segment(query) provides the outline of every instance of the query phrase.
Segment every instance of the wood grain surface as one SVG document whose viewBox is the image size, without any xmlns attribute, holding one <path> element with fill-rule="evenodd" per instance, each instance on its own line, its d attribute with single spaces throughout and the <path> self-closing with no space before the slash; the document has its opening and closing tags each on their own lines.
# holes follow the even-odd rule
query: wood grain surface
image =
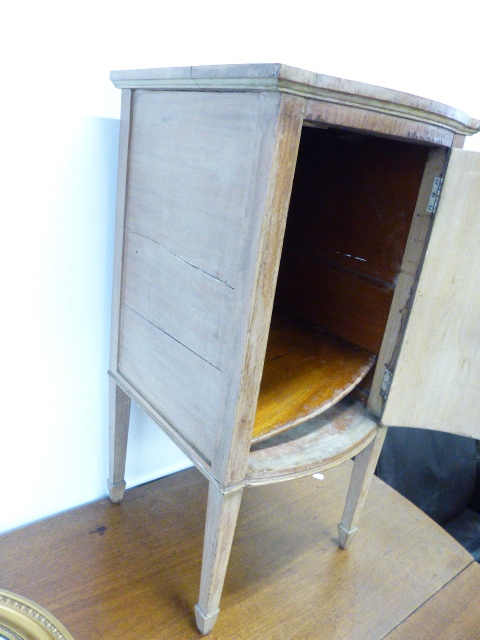
<svg viewBox="0 0 480 640">
<path fill-rule="evenodd" d="M 125 337 L 121 344 L 119 367 L 130 384 L 137 389 L 150 405 L 159 412 L 170 425 L 179 425 L 180 432 L 191 445 L 202 453 L 207 460 L 211 460 L 215 439 L 215 428 L 221 412 L 223 373 L 201 358 L 134 311 L 125 306 L 122 315 L 122 331 Z"/>
<path fill-rule="evenodd" d="M 258 442 L 275 434 L 290 428 L 323 412 L 336 403 L 353 389 L 362 379 L 374 364 L 375 356 L 367 351 L 311 325 L 297 321 L 285 314 L 275 314 L 272 318 L 253 432 L 252 443 Z"/>
<path fill-rule="evenodd" d="M 277 305 L 377 354 L 380 350 L 425 167 L 428 155 L 427 147 L 340 130 L 303 127 L 288 217 L 276 296 Z"/>
<path fill-rule="evenodd" d="M 437 525 L 386 485 L 374 477 L 356 537 L 348 551 L 338 549 L 336 527 L 340 520 L 351 468 L 349 462 L 326 472 L 324 482 L 308 477 L 295 482 L 245 489 L 217 624 L 210 638 L 218 640 L 380 640 L 473 561 L 470 555 Z M 123 504 L 114 505 L 107 499 L 81 507 L 0 537 L 0 558 L 2 587 L 36 601 L 60 619 L 76 640 L 193 640 L 201 637 L 195 627 L 193 606 L 197 600 L 208 484 L 196 470 L 191 469 L 126 492 Z M 421 626 L 412 637 L 422 638 Z"/>
<path fill-rule="evenodd" d="M 444 173 L 448 154 L 446 149 L 438 148 L 430 151 L 428 157 L 420 187 L 410 230 L 398 277 L 382 344 L 368 401 L 368 406 L 376 415 L 381 416 L 383 409 L 384 399 L 381 394 L 381 390 L 386 369 L 392 371 L 396 363 L 411 304 L 418 279 L 432 224 L 432 214 L 427 210 L 435 178 L 442 177 Z"/>
<path fill-rule="evenodd" d="M 337 129 L 321 129 L 303 127 L 284 243 L 294 249 L 301 250 L 317 259 L 380 282 L 394 286 L 400 267 L 429 150 L 424 146 Z"/>
<path fill-rule="evenodd" d="M 480 426 L 478 418 L 480 411 L 480 326 L 478 320 L 480 313 L 480 299 L 478 293 L 478 276 L 480 268 L 480 199 L 478 195 L 480 182 L 480 153 L 453 148 L 450 158 L 440 200 L 413 304 L 382 420 L 387 425 L 428 428 L 476 438 L 480 438 Z"/>
<path fill-rule="evenodd" d="M 364 111 L 373 115 L 372 120 L 399 116 L 398 120 L 402 120 L 407 123 L 406 136 L 410 126 L 411 137 L 415 137 L 415 125 L 421 122 L 449 133 L 470 134 L 480 131 L 480 121 L 471 118 L 459 110 L 438 102 L 398 91 L 301 69 L 278 63 L 261 64 L 218 65 L 118 71 L 111 71 L 111 80 L 118 88 L 187 89 L 242 91 L 282 91 L 318 100 L 312 102 L 337 105 L 353 106 L 352 111 Z M 438 143 L 438 138 L 429 141 Z"/>
<path fill-rule="evenodd" d="M 250 452 L 247 476 L 247 485 L 260 484 L 290 479 L 328 468 L 351 458 L 369 444 L 378 430 L 378 419 L 369 412 L 362 403 L 354 401 L 350 396 L 341 400 L 329 409 L 317 416 L 292 428 L 254 444 Z"/>
<path fill-rule="evenodd" d="M 464 570 L 408 618 L 396 629 L 387 636 L 386 640 L 411 640 L 416 637 L 425 640 L 478 640 L 480 627 L 480 609 L 478 600 L 480 585 L 480 564 L 472 563 Z"/>
</svg>

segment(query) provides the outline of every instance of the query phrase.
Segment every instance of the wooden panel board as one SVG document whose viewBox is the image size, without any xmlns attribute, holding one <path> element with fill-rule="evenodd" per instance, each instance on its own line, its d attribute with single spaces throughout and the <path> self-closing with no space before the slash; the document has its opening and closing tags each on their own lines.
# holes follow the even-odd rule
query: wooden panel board
<svg viewBox="0 0 480 640">
<path fill-rule="evenodd" d="M 480 271 L 480 153 L 454 149 L 451 156 L 440 201 L 413 305 L 383 416 L 383 422 L 388 425 L 428 428 L 480 438 L 480 304 L 478 275 Z"/>
<path fill-rule="evenodd" d="M 216 427 L 221 413 L 221 400 L 224 378 L 222 372 L 151 323 L 127 307 L 124 307 L 122 318 L 122 333 L 127 337 L 120 342 L 119 365 L 119 372 L 135 389 L 139 390 L 152 407 L 160 413 L 166 421 L 210 462 L 213 451 Z"/>
<path fill-rule="evenodd" d="M 325 481 L 309 478 L 245 490 L 217 624 L 211 637 L 226 640 L 380 640 L 473 561 L 470 555 L 435 523 L 386 485 L 374 477 L 356 537 L 348 551 L 337 548 L 336 527 L 341 517 L 351 469 L 350 462 L 325 472 Z M 44 606 L 62 621 L 76 640 L 191 640 L 199 638 L 192 609 L 197 600 L 208 482 L 195 470 L 191 469 L 127 491 L 123 503 L 115 506 L 106 499 L 67 512 L 0 537 L 0 563 L 2 567 L 2 587 L 21 594 Z M 423 638 L 421 630 L 409 638 Z"/>
<path fill-rule="evenodd" d="M 480 567 L 477 563 L 473 563 L 464 570 L 394 630 L 386 636 L 385 640 L 411 640 L 416 637 L 422 640 L 478 640 L 480 625 L 480 608 L 478 604 L 478 596 L 480 592 Z"/>
<path fill-rule="evenodd" d="M 401 264 L 429 149 L 424 146 L 339 130 L 303 127 L 285 237 L 285 244 L 319 259 L 351 271 L 394 286 Z"/>
<path fill-rule="evenodd" d="M 471 134 L 480 130 L 480 121 L 468 117 L 465 113 L 441 103 L 393 90 L 316 73 L 282 64 L 251 64 L 184 67 L 119 71 L 111 71 L 111 80 L 117 87 L 128 88 L 148 87 L 154 89 L 230 91 L 284 91 L 307 98 L 309 103 L 307 117 L 316 117 L 322 122 L 331 122 L 326 113 L 329 107 L 332 114 L 337 114 L 336 123 L 343 126 L 357 127 L 392 135 L 401 135 L 449 146 L 454 132 L 461 134 Z M 310 113 L 315 106 L 323 107 L 320 113 Z M 444 140 L 450 133 L 450 141 Z"/>
<path fill-rule="evenodd" d="M 325 411 L 351 391 L 363 378 L 373 365 L 375 356 L 359 347 L 306 323 L 295 321 L 288 315 L 276 313 L 272 318 L 253 432 L 252 442 L 257 442 L 294 426 Z"/>
<path fill-rule="evenodd" d="M 121 305 L 122 269 L 126 207 L 126 184 L 128 173 L 128 163 L 131 117 L 132 91 L 123 89 L 122 95 L 118 166 L 116 204 L 115 234 L 114 255 L 114 263 L 112 289 L 112 301 L 110 347 L 110 359 L 109 364 L 111 371 L 116 372 L 117 366 Z"/>
<path fill-rule="evenodd" d="M 379 110 L 373 110 L 368 106 L 363 107 L 336 103 L 329 100 L 317 100 L 311 99 L 307 101 L 306 119 L 310 122 L 323 126 L 327 123 L 334 126 L 351 128 L 357 130 L 410 140 L 451 147 L 454 134 L 451 128 L 436 124 L 433 120 L 429 123 L 423 118 L 418 119 L 405 117 L 405 113 L 394 115 L 392 111 L 386 112 Z"/>
<path fill-rule="evenodd" d="M 337 335 L 374 353 L 379 353 L 393 295 L 393 288 L 389 287 L 355 274 L 323 263 L 312 257 L 284 247 L 277 286 L 275 302 L 279 309 L 284 309 Z"/>
<path fill-rule="evenodd" d="M 265 117 L 263 125 L 265 139 L 256 169 L 257 183 L 257 196 L 252 192 L 252 203 L 261 208 L 257 218 L 257 226 L 252 225 L 251 239 L 245 254 L 245 269 L 243 297 L 238 297 L 233 323 L 237 337 L 234 353 L 230 364 L 232 373 L 225 404 L 225 418 L 218 432 L 215 463 L 212 467 L 212 474 L 225 486 L 243 481 L 245 475 L 255 414 L 256 402 L 259 392 L 275 290 L 287 214 L 303 118 L 304 100 L 282 95 L 278 113 L 272 110 Z M 230 432 L 226 425 L 234 424 Z"/>
<path fill-rule="evenodd" d="M 249 216 L 257 212 L 251 208 L 249 187 L 259 170 L 259 151 L 266 130 L 263 126 L 267 111 L 280 102 L 280 96 L 272 94 L 236 93 L 219 93 L 136 91 L 134 96 L 127 206 L 128 210 L 127 225 L 129 230 L 153 240 L 205 272 L 235 288 L 241 278 L 241 263 Z"/>
<path fill-rule="evenodd" d="M 121 322 L 121 347 L 119 375 L 135 388 L 151 407 L 211 463 L 217 430 L 220 448 L 233 428 L 233 416 L 227 415 L 229 406 L 237 399 L 241 372 L 231 363 L 243 354 L 257 262 L 257 250 L 264 218 L 281 96 L 273 94 L 227 94 L 187 92 L 172 93 L 135 91 L 134 95 L 127 194 L 127 240 L 123 278 L 125 293 Z"/>
<path fill-rule="evenodd" d="M 319 416 L 252 446 L 249 458 L 247 477 L 247 485 L 258 484 L 290 479 L 333 466 L 351 458 L 361 451 L 375 436 L 379 421 L 361 404 L 349 397 L 343 399 Z"/>
<path fill-rule="evenodd" d="M 395 366 L 409 311 L 419 274 L 432 224 L 431 212 L 427 211 L 435 179 L 443 176 L 446 167 L 447 149 L 437 148 L 430 151 L 419 192 L 418 197 L 400 272 L 398 277 L 381 348 L 368 400 L 368 406 L 379 417 L 383 412 L 384 399 L 381 393 L 383 381 L 386 369 L 392 371 Z"/>
<path fill-rule="evenodd" d="M 161 245 L 148 238 L 129 232 L 126 239 L 124 288 L 123 299 L 124 304 L 164 331 L 176 340 L 221 370 L 225 369 L 225 353 L 228 347 L 227 342 L 229 338 L 235 292 L 231 287 L 190 264 Z"/>
</svg>

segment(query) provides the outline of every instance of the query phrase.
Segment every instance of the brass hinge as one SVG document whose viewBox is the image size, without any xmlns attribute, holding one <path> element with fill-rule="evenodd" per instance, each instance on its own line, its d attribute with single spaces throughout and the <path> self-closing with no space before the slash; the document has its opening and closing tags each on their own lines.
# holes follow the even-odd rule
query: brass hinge
<svg viewBox="0 0 480 640">
<path fill-rule="evenodd" d="M 434 178 L 433 184 L 429 200 L 427 207 L 427 213 L 434 215 L 436 212 L 443 184 L 444 179 L 440 176 Z"/>
<path fill-rule="evenodd" d="M 392 381 L 393 376 L 393 372 L 387 368 L 386 367 L 384 374 L 383 380 L 380 392 L 380 395 L 385 399 L 386 399 L 389 393 Z"/>
</svg>

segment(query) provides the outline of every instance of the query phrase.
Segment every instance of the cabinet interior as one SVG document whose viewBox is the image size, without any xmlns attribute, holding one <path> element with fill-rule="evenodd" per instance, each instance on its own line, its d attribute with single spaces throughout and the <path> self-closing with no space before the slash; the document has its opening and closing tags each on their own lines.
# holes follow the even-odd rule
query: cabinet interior
<svg viewBox="0 0 480 640">
<path fill-rule="evenodd" d="M 380 349 L 429 151 L 429 146 L 338 129 L 303 126 L 288 215 L 266 357 L 252 441 L 257 442 L 276 434 L 325 411 L 349 393 L 353 393 L 365 404 Z"/>
</svg>

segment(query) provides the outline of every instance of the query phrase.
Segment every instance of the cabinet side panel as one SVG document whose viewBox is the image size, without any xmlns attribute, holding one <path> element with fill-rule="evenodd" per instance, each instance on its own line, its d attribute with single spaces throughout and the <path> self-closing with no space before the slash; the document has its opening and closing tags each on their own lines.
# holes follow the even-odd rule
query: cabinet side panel
<svg viewBox="0 0 480 640">
<path fill-rule="evenodd" d="M 383 416 L 383 422 L 388 425 L 428 428 L 480 438 L 480 298 L 478 294 L 480 266 L 480 154 L 454 149 L 451 156 L 440 201 L 413 305 Z"/>
<path fill-rule="evenodd" d="M 270 165 L 272 152 L 264 153 L 266 139 L 272 138 L 279 100 L 275 94 L 134 91 L 126 203 L 125 252 L 122 282 L 122 314 L 119 347 L 119 373 L 166 423 L 207 462 L 212 462 L 217 428 L 231 429 L 225 418 L 226 399 L 239 393 L 233 380 L 234 354 L 247 310 L 244 303 L 249 294 L 251 261 L 247 255 L 262 220 L 267 180 L 263 178 Z M 266 126 L 266 113 L 272 121 Z"/>
<path fill-rule="evenodd" d="M 245 212 L 249 196 L 248 186 L 258 160 L 257 144 L 260 109 L 266 96 L 259 94 L 136 91 L 134 100 L 135 118 L 133 122 L 129 173 L 127 227 L 129 231 L 151 239 L 198 268 L 234 287 L 238 284 L 238 265 L 243 236 L 247 233 Z"/>
<path fill-rule="evenodd" d="M 115 229 L 114 262 L 112 290 L 111 326 L 110 349 L 110 370 L 116 373 L 118 362 L 118 349 L 121 296 L 121 283 L 123 267 L 124 230 L 125 224 L 126 188 L 127 182 L 131 116 L 131 90 L 122 90 L 122 97 L 118 164 L 117 181 L 116 214 Z"/>
<path fill-rule="evenodd" d="M 216 421 L 222 388 L 222 373 L 135 312 L 124 306 L 122 317 L 122 332 L 125 337 L 121 342 L 120 367 L 122 374 L 147 402 L 155 410 L 171 425 L 182 425 L 188 443 L 202 455 L 211 454 L 214 432 L 212 426 Z"/>
<path fill-rule="evenodd" d="M 235 291 L 225 283 L 194 267 L 184 260 L 148 238 L 130 232 L 126 234 L 125 255 L 124 304 L 177 340 L 186 347 L 219 369 L 225 370 L 225 354 L 228 342 L 229 325 Z"/>
</svg>

